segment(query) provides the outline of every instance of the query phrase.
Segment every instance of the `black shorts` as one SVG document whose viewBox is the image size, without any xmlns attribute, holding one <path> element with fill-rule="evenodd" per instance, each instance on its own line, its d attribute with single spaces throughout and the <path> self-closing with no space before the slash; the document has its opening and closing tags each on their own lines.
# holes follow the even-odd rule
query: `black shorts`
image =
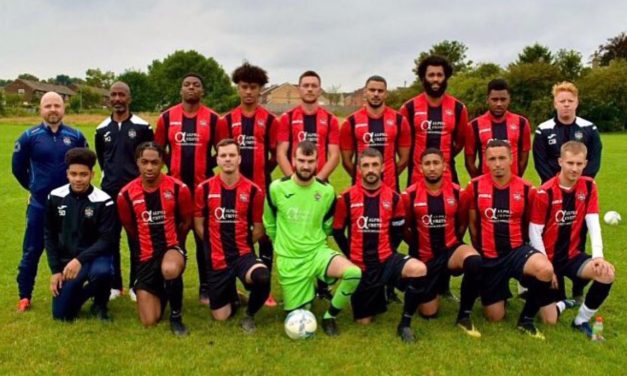
<svg viewBox="0 0 627 376">
<path fill-rule="evenodd" d="M 522 283 L 523 277 L 524 266 L 532 254 L 541 253 L 528 245 L 524 245 L 510 251 L 508 254 L 494 259 L 483 258 L 482 269 L 481 300 L 484 307 L 500 301 L 504 301 L 512 297 L 509 287 L 509 279 L 514 278 Z"/>
<path fill-rule="evenodd" d="M 574 282 L 578 282 L 584 287 L 589 281 L 589 280 L 581 278 L 580 274 L 584 266 L 592 260 L 591 256 L 581 252 L 573 258 L 567 261 L 564 265 L 560 266 L 554 265 L 555 273 L 558 280 L 558 290 L 551 290 L 554 294 L 554 301 L 558 301 L 566 299 L 566 294 L 564 282 L 564 276 Z"/>
<path fill-rule="evenodd" d="M 405 289 L 406 285 L 402 278 L 402 271 L 405 264 L 412 257 L 397 253 L 395 253 L 382 264 L 377 267 L 368 269 L 362 273 L 362 277 L 357 289 L 351 297 L 351 302 L 354 319 L 360 319 L 374 316 L 378 314 L 383 313 L 387 310 L 387 301 L 385 291 L 385 287 L 391 283 L 397 288 L 402 291 Z"/>
<path fill-rule="evenodd" d="M 208 291 L 210 303 L 210 308 L 213 310 L 221 308 L 238 300 L 236 281 L 236 277 L 240 280 L 246 289 L 249 290 L 251 286 L 246 284 L 245 277 L 250 268 L 257 264 L 265 265 L 260 259 L 257 259 L 254 253 L 249 253 L 238 258 L 226 268 L 221 270 L 208 270 Z"/>
<path fill-rule="evenodd" d="M 144 290 L 163 299 L 165 296 L 165 291 L 164 280 L 161 268 L 162 263 L 165 252 L 159 256 L 153 257 L 149 260 L 143 262 L 139 262 L 136 267 L 136 277 L 134 285 L 134 288 L 138 290 Z M 172 249 L 180 253 L 186 261 L 187 259 L 185 250 L 180 247 L 176 246 L 168 249 L 168 251 Z"/>
<path fill-rule="evenodd" d="M 450 258 L 457 249 L 465 243 L 459 242 L 445 250 L 435 257 L 426 263 L 427 269 L 427 274 L 425 280 L 425 288 L 423 293 L 420 298 L 420 303 L 425 303 L 433 300 L 438 296 L 443 278 L 448 278 L 451 274 L 456 275 L 461 274 L 461 270 L 454 273 L 448 269 L 448 262 Z"/>
</svg>

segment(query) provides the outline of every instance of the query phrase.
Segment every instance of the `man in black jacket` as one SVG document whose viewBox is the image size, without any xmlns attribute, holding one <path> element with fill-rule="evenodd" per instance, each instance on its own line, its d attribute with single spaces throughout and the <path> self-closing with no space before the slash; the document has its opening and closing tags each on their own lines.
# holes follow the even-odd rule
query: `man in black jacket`
<svg viewBox="0 0 627 376">
<path fill-rule="evenodd" d="M 50 289 L 53 295 L 52 308 L 53 319 L 71 321 L 77 317 L 81 307 L 91 296 L 95 299 L 91 310 L 92 315 L 104 321 L 110 321 L 107 306 L 113 271 L 111 250 L 112 246 L 115 211 L 114 203 L 108 194 L 91 185 L 96 157 L 95 153 L 85 148 L 73 148 L 66 153 L 67 176 L 69 183 L 53 190 L 48 197 L 46 209 L 45 240 L 48 261 L 51 271 Z"/>
<path fill-rule="evenodd" d="M 113 83 L 110 89 L 110 106 L 113 113 L 108 117 L 97 127 L 95 135 L 95 148 L 102 173 L 101 189 L 115 200 L 121 188 L 140 175 L 135 158 L 135 149 L 144 142 L 152 141 L 154 137 L 153 132 L 148 122 L 136 115 L 131 113 L 130 106 L 132 101 L 131 90 L 126 83 L 120 81 Z M 120 235 L 122 227 L 116 216 L 115 221 L 113 245 L 112 252 L 114 259 L 114 275 L 111 288 L 110 299 L 114 299 L 121 295 L 123 290 L 123 284 L 121 271 L 120 248 Z M 131 300 L 133 298 L 134 267 L 131 263 L 129 283 Z M 137 246 L 129 239 L 128 245 L 130 249 Z"/>
</svg>

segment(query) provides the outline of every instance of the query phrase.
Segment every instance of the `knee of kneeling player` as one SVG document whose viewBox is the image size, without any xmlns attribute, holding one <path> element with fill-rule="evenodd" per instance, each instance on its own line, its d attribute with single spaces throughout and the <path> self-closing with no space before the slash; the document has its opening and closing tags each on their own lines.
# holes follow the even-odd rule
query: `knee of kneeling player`
<svg viewBox="0 0 627 376">
<path fill-rule="evenodd" d="M 412 278 L 422 277 L 426 275 L 427 273 L 427 268 L 425 264 L 424 263 L 417 260 L 411 260 L 411 262 L 408 266 L 407 271 L 407 277 Z"/>
<path fill-rule="evenodd" d="M 180 273 L 179 269 L 176 264 L 171 263 L 167 263 L 167 264 L 162 265 L 162 274 L 165 280 L 172 280 L 178 277 Z"/>
<path fill-rule="evenodd" d="M 463 266 L 463 270 L 465 274 L 474 275 L 478 275 L 481 273 L 482 261 L 481 256 L 477 255 L 472 255 L 467 257 L 464 259 Z"/>
<path fill-rule="evenodd" d="M 358 267 L 353 265 L 347 268 L 342 275 L 342 280 L 345 281 L 350 282 L 355 284 L 355 288 L 359 284 L 362 274 L 362 270 Z"/>
<path fill-rule="evenodd" d="M 551 281 L 554 273 L 554 270 L 552 264 L 547 260 L 544 262 L 538 267 L 537 272 L 535 277 L 539 280 L 545 282 Z"/>
<path fill-rule="evenodd" d="M 251 277 L 250 277 L 253 284 L 258 285 L 268 285 L 270 282 L 270 275 L 269 270 L 265 267 L 258 267 L 251 272 Z"/>
</svg>

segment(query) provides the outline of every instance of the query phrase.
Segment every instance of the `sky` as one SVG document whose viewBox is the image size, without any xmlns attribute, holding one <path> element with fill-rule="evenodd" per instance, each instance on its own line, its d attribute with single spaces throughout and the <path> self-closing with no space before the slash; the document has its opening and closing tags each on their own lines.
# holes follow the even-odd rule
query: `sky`
<svg viewBox="0 0 627 376">
<path fill-rule="evenodd" d="M 86 69 L 97 68 L 118 74 L 130 69 L 147 71 L 148 66 L 155 58 L 160 60 L 177 50 L 195 50 L 216 60 L 229 74 L 245 60 L 267 70 L 272 84 L 295 82 L 303 71 L 312 69 L 322 75 L 322 87 L 350 91 L 360 87 L 368 76 L 375 74 L 384 76 L 391 87 L 408 85 L 414 80 L 413 61 L 422 51 L 443 40 L 457 40 L 468 46 L 467 57 L 474 62 L 492 62 L 505 66 L 515 60 L 524 47 L 538 42 L 556 52 L 559 48 L 574 49 L 582 53 L 585 63 L 601 43 L 627 30 L 627 0 L 592 1 L 426 1 L 418 0 L 358 1 L 346 0 L 305 2 L 272 0 L 246 1 L 233 0 L 141 1 L 0 0 L 0 78 L 11 79 L 22 73 L 31 73 L 43 80 L 61 74 L 84 78 Z"/>
</svg>

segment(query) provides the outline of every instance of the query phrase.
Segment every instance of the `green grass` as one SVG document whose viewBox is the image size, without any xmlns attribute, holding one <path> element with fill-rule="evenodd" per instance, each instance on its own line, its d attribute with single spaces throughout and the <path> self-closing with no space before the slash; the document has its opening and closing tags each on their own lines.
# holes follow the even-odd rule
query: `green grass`
<svg viewBox="0 0 627 376">
<path fill-rule="evenodd" d="M 522 335 L 515 330 L 515 322 L 522 306 L 520 300 L 512 299 L 506 321 L 494 325 L 485 321 L 477 303 L 474 313 L 475 323 L 484 335 L 479 341 L 465 336 L 453 324 L 457 308 L 453 302 L 443 301 L 440 318 L 428 322 L 416 317 L 413 324 L 419 336 L 419 343 L 404 346 L 394 335 L 401 307 L 395 304 L 369 327 L 359 326 L 352 322 L 350 309 L 339 318 L 341 337 L 329 339 L 320 332 L 312 340 L 300 342 L 289 340 L 283 333 L 283 312 L 279 309 L 262 309 L 258 316 L 258 331 L 252 336 L 242 335 L 237 319 L 226 323 L 214 323 L 207 308 L 197 304 L 197 278 L 195 262 L 192 256 L 185 277 L 184 319 L 192 334 L 186 339 L 173 338 L 166 322 L 153 329 L 145 329 L 139 324 L 134 305 L 128 298 L 117 299 L 110 306 L 115 322 L 109 325 L 85 318 L 71 324 L 54 322 L 50 317 L 51 296 L 48 289 L 49 270 L 44 256 L 40 264 L 32 310 L 24 314 L 16 314 L 17 290 L 15 279 L 24 228 L 27 193 L 19 186 L 10 173 L 11 153 L 14 141 L 27 126 L 0 122 L 0 182 L 1 222 L 7 231 L 1 236 L 0 283 L 0 374 L 217 374 L 383 374 L 561 374 L 623 374 L 627 345 L 622 334 L 627 333 L 625 318 L 625 284 L 622 274 L 627 262 L 625 225 L 614 227 L 603 226 L 606 257 L 615 264 L 618 275 L 613 291 L 600 313 L 605 319 L 606 343 L 592 343 L 570 329 L 569 324 L 577 311 L 567 311 L 557 327 L 540 326 L 548 340 L 541 342 Z M 627 215 L 627 148 L 627 134 L 604 135 L 603 166 L 598 180 L 603 211 L 611 209 Z M 346 175 L 337 171 L 332 179 L 338 191 L 348 187 Z M 93 140 L 95 120 L 79 126 L 89 139 Z M 127 277 L 128 251 L 123 249 L 123 276 Z M 319 315 L 327 306 L 319 302 L 313 309 Z M 273 284 L 273 293 L 280 299 L 281 293 L 278 284 Z M 453 278 L 454 292 L 459 293 L 459 278 Z M 537 183 L 532 167 L 526 177 Z"/>
</svg>

